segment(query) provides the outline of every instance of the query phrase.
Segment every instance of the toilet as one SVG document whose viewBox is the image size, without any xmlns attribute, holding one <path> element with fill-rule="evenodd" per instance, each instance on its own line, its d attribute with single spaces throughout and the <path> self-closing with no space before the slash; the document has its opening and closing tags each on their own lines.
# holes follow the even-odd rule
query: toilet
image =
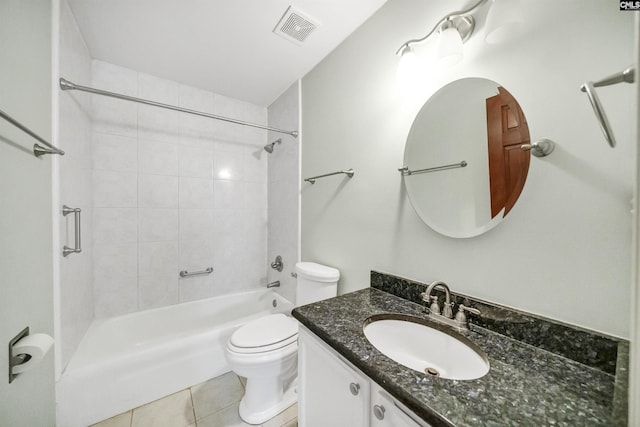
<svg viewBox="0 0 640 427">
<path fill-rule="evenodd" d="M 226 349 L 226 357 L 232 370 L 239 376 L 246 378 L 245 393 L 239 405 L 239 415 L 248 424 L 261 424 L 295 403 L 297 399 L 296 385 L 297 381 L 297 352 L 298 322 L 291 317 L 281 313 L 277 313 L 258 318 L 244 325 L 234 332 L 228 341 Z M 296 307 L 336 296 L 339 270 L 334 268 L 310 262 L 298 262 L 295 269 L 297 274 L 296 295 Z"/>
</svg>

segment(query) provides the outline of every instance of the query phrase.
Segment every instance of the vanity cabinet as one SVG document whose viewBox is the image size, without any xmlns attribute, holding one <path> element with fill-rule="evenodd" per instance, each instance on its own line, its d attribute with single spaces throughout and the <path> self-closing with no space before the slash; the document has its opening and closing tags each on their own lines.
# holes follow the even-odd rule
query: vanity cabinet
<svg viewBox="0 0 640 427">
<path fill-rule="evenodd" d="M 300 326 L 298 347 L 299 367 L 299 423 L 301 427 L 307 427 L 348 426 L 352 427 L 367 426 L 368 422 L 370 390 L 369 379 L 361 373 L 348 365 L 333 354 L 331 349 L 316 338 L 307 330 Z"/>
<path fill-rule="evenodd" d="M 307 329 L 300 325 L 298 346 L 299 368 L 299 426 L 306 427 L 428 427 L 430 426 L 396 401 L 383 389 L 347 361 Z"/>
</svg>

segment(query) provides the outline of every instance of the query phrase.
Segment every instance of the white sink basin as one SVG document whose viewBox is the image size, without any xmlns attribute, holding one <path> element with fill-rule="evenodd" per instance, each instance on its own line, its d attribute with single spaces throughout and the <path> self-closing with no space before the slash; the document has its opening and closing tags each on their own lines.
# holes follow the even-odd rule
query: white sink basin
<svg viewBox="0 0 640 427">
<path fill-rule="evenodd" d="M 485 375 L 489 370 L 489 363 L 485 353 L 469 340 L 462 336 L 455 337 L 437 326 L 429 326 L 420 319 L 409 316 L 380 315 L 373 316 L 366 321 L 363 329 L 366 337 L 379 351 L 398 363 L 422 373 L 447 379 L 464 380 L 476 379 Z"/>
</svg>

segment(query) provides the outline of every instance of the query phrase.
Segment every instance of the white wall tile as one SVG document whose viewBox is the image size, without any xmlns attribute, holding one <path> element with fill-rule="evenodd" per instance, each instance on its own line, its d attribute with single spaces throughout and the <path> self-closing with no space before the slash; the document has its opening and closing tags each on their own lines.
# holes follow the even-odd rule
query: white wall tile
<svg viewBox="0 0 640 427">
<path fill-rule="evenodd" d="M 142 98 L 161 103 L 172 105 L 178 105 L 179 99 L 180 85 L 173 81 L 161 78 L 144 73 L 138 73 L 139 96 Z"/>
<path fill-rule="evenodd" d="M 91 111 L 94 121 L 93 142 L 86 151 L 94 150 L 90 183 L 94 185 L 93 200 L 97 250 L 95 254 L 94 286 L 95 312 L 101 317 L 193 300 L 263 285 L 266 280 L 266 232 L 268 165 L 269 157 L 262 148 L 267 141 L 267 132 L 205 118 L 96 96 Z M 231 117 L 247 121 L 266 124 L 266 109 L 261 107 L 99 61 L 92 61 L 93 85 L 104 89 L 192 109 Z M 178 270 L 200 270 L 213 266 L 215 274 L 179 280 Z M 69 136 L 80 145 L 90 131 L 88 127 Z"/>
<path fill-rule="evenodd" d="M 214 110 L 215 114 L 226 117 L 230 117 L 248 122 L 265 125 L 267 124 L 267 115 L 266 108 L 247 103 L 239 100 L 220 95 L 216 95 L 214 99 Z M 214 125 L 214 130 L 217 138 L 229 141 L 240 141 L 245 144 L 262 145 L 266 144 L 265 131 L 260 129 L 218 121 Z"/>
<path fill-rule="evenodd" d="M 179 173 L 179 157 L 178 144 L 165 142 L 140 139 L 138 145 L 138 170 L 142 173 L 177 176 Z"/>
<path fill-rule="evenodd" d="M 121 315 L 137 311 L 138 307 L 137 298 L 137 277 L 124 277 L 117 280 L 99 275 L 94 275 L 95 318 L 103 318 Z"/>
<path fill-rule="evenodd" d="M 187 146 L 180 146 L 180 176 L 186 177 L 213 178 L 213 149 L 198 148 Z"/>
<path fill-rule="evenodd" d="M 240 154 L 244 153 L 245 145 L 241 143 L 237 143 L 221 140 L 217 138 L 214 141 L 214 152 L 217 153 L 221 151 L 230 152 Z"/>
<path fill-rule="evenodd" d="M 177 272 L 167 272 L 165 273 L 157 273 L 146 276 L 140 276 L 138 279 L 138 287 L 139 309 L 143 310 L 165 306 L 179 303 L 179 292 L 178 283 L 179 277 Z"/>
<path fill-rule="evenodd" d="M 240 181 L 218 180 L 214 180 L 214 209 L 230 209 L 241 210 L 243 206 L 244 183 Z"/>
<path fill-rule="evenodd" d="M 234 180 L 242 180 L 244 176 L 244 168 L 242 151 L 237 152 L 225 151 L 220 151 L 216 150 L 214 154 L 213 164 L 214 168 L 213 171 L 215 179 Z"/>
<path fill-rule="evenodd" d="M 169 241 L 165 242 L 159 242 L 139 243 L 138 272 L 139 276 L 148 276 L 157 274 L 161 272 L 174 273 L 177 277 L 179 270 L 179 246 L 177 241 Z"/>
<path fill-rule="evenodd" d="M 180 177 L 179 204 L 180 208 L 205 209 L 213 208 L 214 198 L 213 181 L 209 179 L 198 178 Z"/>
<path fill-rule="evenodd" d="M 91 168 L 92 162 L 91 137 L 90 96 L 84 92 L 59 92 L 59 115 L 58 119 L 59 139 L 58 144 L 66 153 L 60 164 L 60 203 L 82 208 L 83 251 L 79 256 L 59 257 L 60 261 L 60 333 L 56 340 L 62 369 L 66 366 L 94 317 L 93 275 L 92 190 L 92 177 Z M 82 84 L 91 84 L 91 58 L 67 2 L 62 1 L 60 5 L 59 71 L 61 77 Z M 60 215 L 54 217 L 54 227 L 59 227 L 61 234 L 61 245 L 73 240 L 74 235 L 64 236 L 68 226 L 73 227 L 73 215 L 64 218 Z"/>
<path fill-rule="evenodd" d="M 179 125 L 178 112 L 145 105 L 140 105 L 138 108 L 138 134 L 140 138 L 164 142 L 175 143 L 179 143 L 180 139 L 179 132 Z"/>
<path fill-rule="evenodd" d="M 180 240 L 180 270 L 199 271 L 214 266 L 214 245 L 212 240 L 208 239 L 198 239 L 194 240 Z"/>
<path fill-rule="evenodd" d="M 101 133 L 94 132 L 92 136 L 93 166 L 94 170 L 105 170 L 129 172 L 136 172 L 138 168 L 138 154 L 137 139 L 118 135 Z"/>
<path fill-rule="evenodd" d="M 92 117 L 93 128 L 96 132 L 113 134 L 131 137 L 136 137 L 137 133 L 137 105 L 116 99 L 96 96 L 92 98 Z"/>
<path fill-rule="evenodd" d="M 170 110 L 141 104 L 138 108 L 138 134 L 140 138 L 166 142 L 179 142 L 179 117 L 180 113 Z M 171 81 L 140 73 L 139 76 L 139 95 L 141 98 L 171 105 L 178 105 L 179 97 L 179 85 Z"/>
<path fill-rule="evenodd" d="M 214 107 L 214 95 L 210 92 L 182 85 L 179 89 L 179 105 L 182 107 L 207 113 L 213 113 Z M 181 137 L 193 137 L 197 138 L 210 139 L 214 137 L 213 128 L 214 119 L 188 114 L 180 114 L 179 120 Z"/>
<path fill-rule="evenodd" d="M 214 214 L 212 209 L 180 209 L 180 239 L 190 240 L 197 239 L 213 239 L 214 235 Z"/>
<path fill-rule="evenodd" d="M 178 183 L 179 185 L 178 177 L 172 176 L 145 174 L 140 174 L 138 179 L 139 181 L 139 208 L 178 208 Z"/>
<path fill-rule="evenodd" d="M 137 277 L 138 273 L 137 256 L 138 248 L 136 243 L 118 243 L 96 242 L 94 244 L 93 269 L 94 275 L 109 278 L 118 279 L 126 277 Z"/>
<path fill-rule="evenodd" d="M 93 170 L 93 207 L 136 207 L 138 199 L 137 194 L 137 174 L 128 172 L 117 172 Z"/>
<path fill-rule="evenodd" d="M 80 104 L 74 93 L 65 92 L 60 93 L 59 104 L 59 138 L 58 143 L 59 147 L 65 151 L 65 159 L 64 166 L 76 169 L 87 168 L 91 168 L 92 162 L 91 137 L 91 124 L 89 112 L 85 107 Z"/>
<path fill-rule="evenodd" d="M 216 262 L 214 274 L 215 274 L 215 285 L 214 294 L 219 295 L 228 292 L 238 291 L 244 282 L 244 253 L 245 249 L 243 219 L 241 210 L 235 210 L 225 209 L 225 210 L 214 210 L 214 258 Z"/>
<path fill-rule="evenodd" d="M 264 214 L 266 219 L 268 199 L 268 194 L 267 182 L 244 182 L 243 201 L 243 207 L 245 210 L 260 211 Z M 280 189 L 273 190 L 277 193 Z"/>
<path fill-rule="evenodd" d="M 270 154 L 265 151 L 262 146 L 257 147 L 253 146 L 245 146 L 243 149 L 243 160 L 244 182 L 260 182 L 265 181 L 268 175 L 268 161 Z M 281 150 L 281 145 L 276 144 L 275 150 Z"/>
<path fill-rule="evenodd" d="M 138 96 L 138 74 L 136 71 L 110 63 L 98 60 L 92 60 L 92 83 L 96 88 L 119 93 L 130 96 Z M 101 98 L 93 95 L 92 99 Z M 118 102 L 127 102 L 121 100 Z M 129 105 L 136 105 L 129 103 Z"/>
<path fill-rule="evenodd" d="M 114 243 L 130 243 L 137 242 L 138 236 L 138 210 L 134 208 L 93 208 L 93 239 L 95 242 Z"/>
<path fill-rule="evenodd" d="M 93 181 L 93 171 L 88 169 L 62 168 L 60 172 L 60 197 L 62 203 L 72 207 L 89 208 L 93 203 L 94 194 Z"/>
<path fill-rule="evenodd" d="M 95 242 L 94 247 L 93 283 L 94 287 L 95 311 L 96 317 L 105 317 L 127 313 L 137 310 L 137 243 L 101 243 Z"/>
<path fill-rule="evenodd" d="M 268 266 L 267 257 L 267 221 L 265 209 L 256 209 L 254 210 L 246 209 L 243 211 L 244 227 L 243 233 L 244 249 L 243 257 L 245 264 L 245 277 L 244 286 L 249 289 L 260 286 L 265 284 L 267 279 L 267 270 Z"/>
<path fill-rule="evenodd" d="M 284 268 L 282 272 L 278 272 L 272 269 L 267 269 L 268 283 L 278 279 L 282 285 L 276 291 L 290 301 L 295 302 L 296 294 L 296 280 L 290 275 L 299 259 L 299 187 L 301 179 L 299 169 L 300 143 L 299 139 L 284 135 L 280 135 L 270 132 L 268 140 L 271 141 L 275 138 L 282 138 L 282 142 L 268 158 L 268 179 L 269 183 L 268 200 L 268 234 L 267 238 L 268 260 L 273 260 L 278 254 L 283 257 Z M 291 130 L 299 128 L 299 87 L 296 82 L 268 108 L 269 124 L 272 126 Z"/>
<path fill-rule="evenodd" d="M 204 276 L 198 276 L 183 278 L 179 280 L 179 284 L 180 302 L 188 302 L 213 296 L 214 290 L 214 278 L 215 270 L 212 274 Z"/>
<path fill-rule="evenodd" d="M 133 137 L 137 137 L 137 114 L 138 104 L 122 100 L 110 98 L 105 96 L 91 96 L 93 126 L 94 132 L 109 133 Z M 138 96 L 138 89 L 137 72 L 95 59 L 92 63 L 92 85 L 96 88 L 132 96 Z"/>
<path fill-rule="evenodd" d="M 138 238 L 140 242 L 171 241 L 179 240 L 179 209 L 139 208 L 139 234 Z"/>
</svg>

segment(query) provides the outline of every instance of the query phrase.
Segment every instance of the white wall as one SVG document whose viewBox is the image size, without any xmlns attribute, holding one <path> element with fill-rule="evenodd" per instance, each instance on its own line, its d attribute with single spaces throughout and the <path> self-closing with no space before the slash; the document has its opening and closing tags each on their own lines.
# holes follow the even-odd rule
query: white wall
<svg viewBox="0 0 640 427">
<path fill-rule="evenodd" d="M 54 376 L 54 359 L 52 350 L 34 369 L 19 375 L 10 385 L 7 378 L 8 361 L 7 343 L 28 325 L 31 334 L 44 333 L 53 336 L 52 220 L 51 216 L 52 190 L 52 156 L 34 157 L 32 150 L 35 140 L 0 117 L 0 237 L 0 340 L 4 348 L 0 355 L 0 369 L 2 373 L 0 384 L 0 426 L 53 426 L 55 421 Z M 0 109 L 20 122 L 48 141 L 52 141 L 52 16 L 56 7 L 55 2 L 28 0 L 3 0 L 0 5 Z"/>
<path fill-rule="evenodd" d="M 278 139 L 282 140 L 281 144 L 276 144 L 271 154 L 263 153 L 268 159 L 268 174 L 269 188 L 268 211 L 268 255 L 269 263 L 273 262 L 278 254 L 282 256 L 284 265 L 282 273 L 269 267 L 268 272 L 268 282 L 278 281 L 282 284 L 276 290 L 288 300 L 295 303 L 296 291 L 296 279 L 290 275 L 295 271 L 295 265 L 300 259 L 299 228 L 300 146 L 300 137 L 294 138 L 293 136 L 270 132 L 268 142 L 272 142 Z M 288 130 L 300 130 L 300 83 L 296 82 L 279 97 L 268 109 L 268 120 L 271 127 Z"/>
<path fill-rule="evenodd" d="M 266 284 L 267 246 L 267 159 L 262 154 L 267 135 L 261 130 L 101 96 L 92 96 L 93 203 L 94 213 L 94 292 L 96 317 L 110 316 L 223 294 L 257 288 Z M 100 61 L 93 60 L 92 85 L 97 88 L 266 125 L 268 111 L 264 108 Z M 214 274 L 179 279 L 179 270 L 197 271 L 212 266 Z"/>
<path fill-rule="evenodd" d="M 89 115 L 90 105 L 90 95 L 80 92 L 58 91 L 59 109 L 58 127 L 59 131 L 59 145 L 66 153 L 59 161 L 59 203 L 81 209 L 82 245 L 82 253 L 62 257 L 60 250 L 53 256 L 59 257 L 60 267 L 60 333 L 59 349 L 61 369 L 66 366 L 94 317 L 94 308 L 92 278 L 93 237 L 92 182 L 91 119 Z M 73 82 L 88 82 L 91 78 L 91 57 L 73 16 L 67 2 L 62 0 L 60 10 L 59 75 Z M 63 216 L 56 210 L 54 219 L 60 228 L 61 244 L 74 247 L 74 215 Z"/>
<path fill-rule="evenodd" d="M 354 167 L 354 178 L 330 177 L 302 187 L 302 258 L 339 267 L 342 273 L 340 288 L 341 293 L 367 287 L 371 268 L 425 281 L 444 280 L 456 291 L 611 334 L 628 337 L 631 228 L 630 205 L 635 164 L 632 139 L 633 91 L 623 84 L 599 90 L 619 143 L 615 150 L 607 147 L 585 95 L 578 90 L 583 81 L 598 79 L 622 69 L 633 61 L 633 13 L 619 12 L 617 0 L 522 0 L 524 22 L 521 35 L 502 45 L 485 45 L 481 19 L 474 35 L 465 45 L 465 60 L 450 70 L 441 71 L 431 68 L 424 74 L 425 87 L 417 90 L 410 99 L 401 96 L 395 88 L 396 51 L 404 41 L 424 35 L 440 17 L 467 4 L 461 1 L 390 0 L 384 7 L 302 80 L 302 125 L 305 133 L 302 149 L 302 177 Z M 407 198 L 397 168 L 402 166 L 405 141 L 414 117 L 428 97 L 448 82 L 469 76 L 489 78 L 501 84 L 515 96 L 526 114 L 533 139 L 549 138 L 557 142 L 556 151 L 546 159 L 532 158 L 529 177 L 517 204 L 498 228 L 472 239 L 453 239 L 437 234 L 419 220 Z M 433 41 L 420 46 L 419 53 L 433 52 Z"/>
</svg>

